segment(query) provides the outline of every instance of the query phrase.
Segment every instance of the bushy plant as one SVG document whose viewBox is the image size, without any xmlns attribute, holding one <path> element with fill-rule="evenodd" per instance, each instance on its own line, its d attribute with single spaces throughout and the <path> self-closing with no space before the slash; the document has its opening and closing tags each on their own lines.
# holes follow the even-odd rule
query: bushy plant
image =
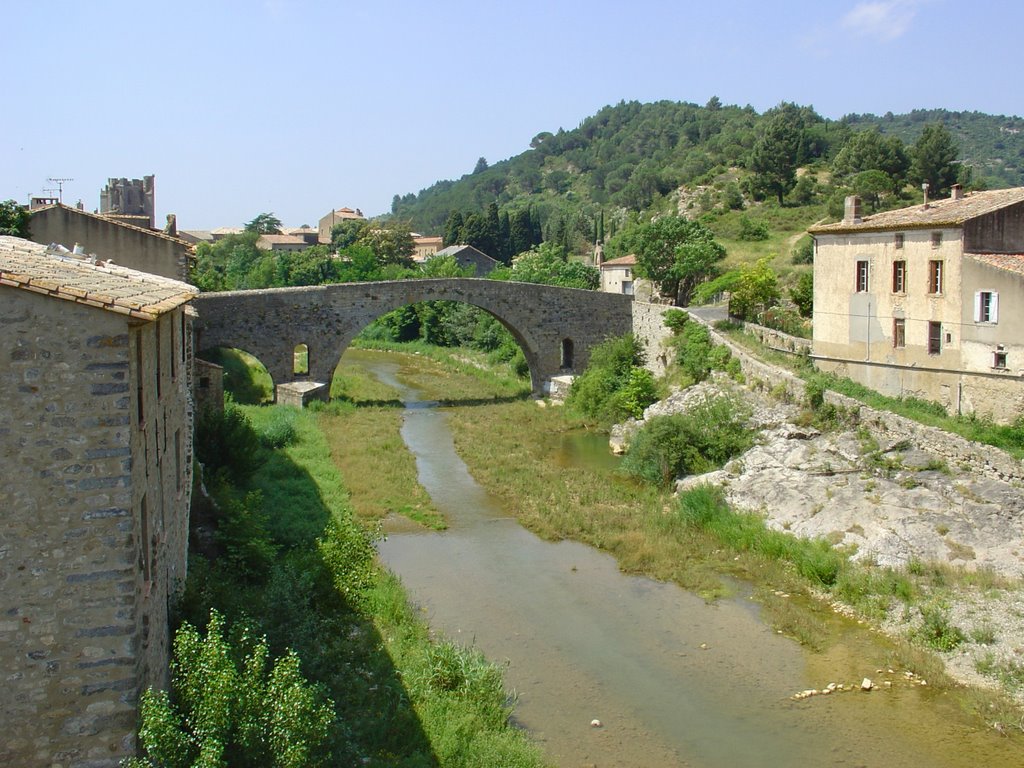
<svg viewBox="0 0 1024 768">
<path fill-rule="evenodd" d="M 138 734 L 145 756 L 125 761 L 126 768 L 186 768 L 225 765 L 230 756 L 231 765 L 300 768 L 324 764 L 329 730 L 334 720 L 334 705 L 320 689 L 308 683 L 299 670 L 299 658 L 291 652 L 269 664 L 269 650 L 265 639 L 254 640 L 243 631 L 235 644 L 226 638 L 224 621 L 215 610 L 211 614 L 205 638 L 187 622 L 178 630 L 174 643 L 174 660 L 171 665 L 173 702 L 166 692 L 148 689 L 141 700 L 142 723 Z"/>
<path fill-rule="evenodd" d="M 274 408 L 272 414 L 261 426 L 258 433 L 259 439 L 262 445 L 271 449 L 279 449 L 293 443 L 297 435 L 295 423 L 296 411 L 292 408 L 279 406 Z"/>
<path fill-rule="evenodd" d="M 662 317 L 664 325 L 668 328 L 675 334 L 679 334 L 687 324 L 689 317 L 687 313 L 683 310 L 674 308 L 665 311 Z"/>
<path fill-rule="evenodd" d="M 634 366 L 630 371 L 627 381 L 617 394 L 618 407 L 628 413 L 635 418 L 640 418 L 647 407 L 658 400 L 658 388 L 652 373 L 647 369 Z"/>
<path fill-rule="evenodd" d="M 210 407 L 201 411 L 196 423 L 195 447 L 197 458 L 211 475 L 223 470 L 237 484 L 243 484 L 265 460 L 261 450 L 260 440 L 244 412 L 229 401 L 222 410 Z"/>
<path fill-rule="evenodd" d="M 217 493 L 219 508 L 217 516 L 215 540 L 223 550 L 223 555 L 238 578 L 262 582 L 273 562 L 277 550 L 268 531 L 268 517 L 263 508 L 262 495 L 257 491 L 250 492 L 242 499 L 233 498 L 230 492 Z"/>
<path fill-rule="evenodd" d="M 700 323 L 692 322 L 686 325 L 675 340 L 676 356 L 676 362 L 685 373 L 695 382 L 704 381 L 711 369 L 709 355 L 712 348 L 709 330 Z"/>
<path fill-rule="evenodd" d="M 752 443 L 753 435 L 746 425 L 748 411 L 727 396 L 707 400 L 686 413 L 654 417 L 648 420 L 634 438 L 622 464 L 623 471 L 655 485 L 668 486 L 677 476 L 703 473 L 722 466 L 725 462 L 747 449 Z"/>
<path fill-rule="evenodd" d="M 922 609 L 922 623 L 916 632 L 917 637 L 929 646 L 936 650 L 946 652 L 954 650 L 966 641 L 966 637 L 961 629 L 951 623 L 947 611 L 935 606 L 929 606 Z"/>
<path fill-rule="evenodd" d="M 813 238 L 809 235 L 804 235 L 795 243 L 791 251 L 791 259 L 793 264 L 813 264 L 814 248 L 814 243 Z"/>
<path fill-rule="evenodd" d="M 737 239 L 744 241 L 760 241 L 767 240 L 769 236 L 769 229 L 765 222 L 752 220 L 746 216 L 741 216 L 739 220 L 739 229 Z"/>
<path fill-rule="evenodd" d="M 643 365 L 644 355 L 639 342 L 630 333 L 623 336 L 606 340 L 592 349 L 589 363 L 584 373 L 575 379 L 566 402 L 567 407 L 585 418 L 604 423 L 609 423 L 627 418 L 630 414 L 618 393 L 628 385 L 634 369 Z"/>
</svg>

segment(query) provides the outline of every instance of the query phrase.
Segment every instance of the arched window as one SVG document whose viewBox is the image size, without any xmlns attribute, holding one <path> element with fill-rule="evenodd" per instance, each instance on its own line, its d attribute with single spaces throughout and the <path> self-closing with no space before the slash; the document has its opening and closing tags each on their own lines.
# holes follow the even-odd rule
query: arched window
<svg viewBox="0 0 1024 768">
<path fill-rule="evenodd" d="M 572 369 L 574 365 L 574 344 L 572 340 L 568 338 L 564 338 L 561 343 L 561 369 Z"/>
<path fill-rule="evenodd" d="M 301 343 L 295 346 L 293 353 L 293 375 L 300 376 L 304 376 L 309 374 L 309 354 L 307 344 Z"/>
</svg>

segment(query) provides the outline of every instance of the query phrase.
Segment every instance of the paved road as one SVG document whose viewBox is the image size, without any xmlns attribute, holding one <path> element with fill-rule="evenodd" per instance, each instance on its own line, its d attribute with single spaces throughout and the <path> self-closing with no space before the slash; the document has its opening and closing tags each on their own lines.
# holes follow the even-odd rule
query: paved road
<svg viewBox="0 0 1024 768">
<path fill-rule="evenodd" d="M 699 306 L 683 308 L 688 312 L 710 324 L 720 320 L 728 320 L 727 305 L 721 304 L 722 305 Z"/>
</svg>

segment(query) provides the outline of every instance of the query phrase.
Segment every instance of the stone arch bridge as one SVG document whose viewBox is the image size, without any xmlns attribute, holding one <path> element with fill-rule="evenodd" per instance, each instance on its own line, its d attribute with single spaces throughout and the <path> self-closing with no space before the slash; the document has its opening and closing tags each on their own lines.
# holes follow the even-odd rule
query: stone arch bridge
<svg viewBox="0 0 1024 768">
<path fill-rule="evenodd" d="M 554 376 L 580 372 L 586 367 L 592 346 L 609 337 L 632 331 L 633 302 L 630 296 L 525 283 L 469 278 L 447 278 L 357 283 L 202 294 L 193 300 L 198 314 L 196 348 L 234 347 L 254 355 L 266 366 L 276 385 L 302 378 L 329 383 L 343 352 L 363 328 L 385 313 L 415 303 L 438 300 L 456 301 L 479 307 L 497 318 L 512 334 L 523 351 L 530 370 L 534 394 L 540 395 Z M 294 350 L 303 343 L 308 349 L 308 376 L 294 374 Z"/>
</svg>

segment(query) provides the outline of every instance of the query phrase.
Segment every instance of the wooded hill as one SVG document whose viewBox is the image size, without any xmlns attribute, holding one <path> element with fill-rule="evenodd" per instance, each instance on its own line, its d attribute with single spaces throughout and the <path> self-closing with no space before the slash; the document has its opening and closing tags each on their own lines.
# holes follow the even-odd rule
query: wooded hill
<svg viewBox="0 0 1024 768">
<path fill-rule="evenodd" d="M 746 203 L 774 198 L 791 206 L 825 203 L 855 189 L 855 175 L 876 169 L 886 173 L 895 198 L 915 180 L 910 164 L 911 150 L 928 125 L 939 124 L 947 128 L 957 154 L 960 181 L 970 187 L 989 188 L 1024 185 L 1024 118 L 942 110 L 917 110 L 905 115 L 849 115 L 837 121 L 823 118 L 811 108 L 785 103 L 760 115 L 750 106 L 723 105 L 714 97 L 705 105 L 664 101 L 653 103 L 625 102 L 605 107 L 573 129 L 537 133 L 528 151 L 489 166 L 482 157 L 473 172 L 457 180 L 440 181 L 423 191 L 393 197 L 392 213 L 423 233 L 440 234 L 451 211 L 482 213 L 493 202 L 505 213 L 528 207 L 548 238 L 580 252 L 593 242 L 602 215 L 608 216 L 611 230 L 634 213 L 671 209 L 670 194 L 681 188 L 716 184 L 723 204 L 736 209 Z M 889 141 L 885 151 L 897 154 L 895 165 L 881 169 L 850 163 L 848 151 L 841 168 L 832 168 L 844 147 L 862 131 L 876 131 Z M 810 179 L 798 184 L 795 173 L 778 185 L 771 177 L 778 164 L 811 169 Z M 876 176 L 860 180 L 875 189 L 876 203 L 885 206 L 884 180 Z"/>
</svg>

